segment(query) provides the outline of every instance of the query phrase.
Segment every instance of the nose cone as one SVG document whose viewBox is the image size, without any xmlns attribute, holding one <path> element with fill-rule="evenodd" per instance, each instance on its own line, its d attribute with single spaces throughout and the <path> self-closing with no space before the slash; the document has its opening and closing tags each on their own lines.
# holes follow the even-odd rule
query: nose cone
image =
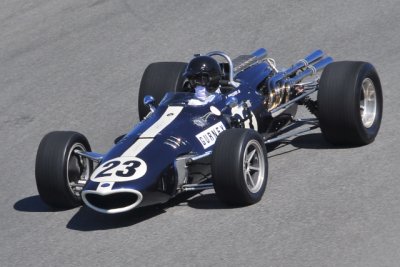
<svg viewBox="0 0 400 267">
<path fill-rule="evenodd" d="M 147 166 L 146 162 L 139 158 L 135 157 L 117 157 L 103 163 L 96 168 L 82 192 L 82 199 L 87 206 L 99 212 L 109 214 L 124 212 L 128 211 L 140 205 L 143 199 L 143 195 L 140 188 L 137 187 L 143 180 L 147 172 Z M 139 180 L 139 184 L 134 182 Z"/>
<path fill-rule="evenodd" d="M 117 144 L 104 156 L 103 161 L 94 171 L 82 192 L 82 199 L 87 206 L 99 212 L 110 214 L 115 213 L 125 212 L 139 206 L 146 206 L 166 202 L 176 192 L 176 179 L 173 168 L 175 160 L 178 156 L 186 154 L 193 150 L 191 144 L 181 137 L 180 132 L 182 128 L 180 123 L 171 124 L 181 112 L 182 107 L 167 107 L 161 118 L 151 117 L 142 123 Z"/>
<path fill-rule="evenodd" d="M 156 151 L 153 151 L 147 155 L 142 155 L 140 157 L 117 157 L 109 160 L 98 166 L 91 176 L 82 192 L 82 198 L 85 204 L 90 208 L 99 212 L 109 214 L 125 212 L 140 206 L 146 206 L 165 202 L 170 198 L 174 191 L 175 185 L 175 177 L 173 167 L 174 157 L 154 157 L 160 149 L 159 146 Z"/>
<path fill-rule="evenodd" d="M 138 191 L 134 189 L 118 189 L 114 190 L 86 190 L 82 192 L 82 198 L 85 204 L 92 209 L 98 212 L 108 214 L 112 214 L 126 212 L 136 207 L 141 203 L 143 199 L 143 195 Z M 112 186 L 105 183 L 103 185 Z"/>
</svg>

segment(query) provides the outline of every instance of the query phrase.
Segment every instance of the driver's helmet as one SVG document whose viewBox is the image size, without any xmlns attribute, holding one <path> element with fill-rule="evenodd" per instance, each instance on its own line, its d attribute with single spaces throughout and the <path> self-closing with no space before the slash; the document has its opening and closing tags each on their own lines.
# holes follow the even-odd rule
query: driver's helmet
<svg viewBox="0 0 400 267">
<path fill-rule="evenodd" d="M 190 61 L 186 68 L 184 75 L 188 80 L 192 88 L 194 88 L 197 86 L 202 86 L 206 88 L 210 92 L 214 92 L 219 87 L 219 83 L 221 79 L 222 74 L 221 73 L 221 69 L 217 61 L 213 58 L 209 56 L 197 56 Z"/>
</svg>

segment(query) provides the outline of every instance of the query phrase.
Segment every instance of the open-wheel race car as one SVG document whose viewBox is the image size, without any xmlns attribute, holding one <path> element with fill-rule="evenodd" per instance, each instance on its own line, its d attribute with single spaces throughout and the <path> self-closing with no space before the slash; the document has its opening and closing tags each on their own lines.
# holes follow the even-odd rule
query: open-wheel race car
<svg viewBox="0 0 400 267">
<path fill-rule="evenodd" d="M 160 62 L 151 64 L 146 68 L 140 84 L 138 110 L 140 121 L 130 132 L 116 139 L 113 147 L 105 154 L 93 153 L 86 137 L 76 132 L 65 131 L 50 132 L 42 140 L 38 148 L 35 173 L 38 190 L 43 201 L 53 208 L 63 209 L 75 207 L 83 204 L 96 211 L 108 214 L 126 212 L 135 208 L 163 203 L 183 192 L 214 188 L 218 198 L 227 204 L 242 206 L 256 203 L 262 198 L 268 179 L 267 145 L 301 134 L 319 127 L 325 139 L 333 145 L 346 146 L 362 146 L 374 141 L 380 126 L 382 115 L 382 91 L 378 74 L 370 63 L 352 61 L 334 62 L 319 49 L 285 69 L 278 69 L 274 59 L 268 57 L 265 49 L 261 48 L 248 55 L 242 55 L 232 60 L 227 54 L 217 51 L 195 56 L 189 63 L 177 62 Z M 304 105 L 310 112 L 310 118 L 296 118 L 297 105 Z"/>
</svg>

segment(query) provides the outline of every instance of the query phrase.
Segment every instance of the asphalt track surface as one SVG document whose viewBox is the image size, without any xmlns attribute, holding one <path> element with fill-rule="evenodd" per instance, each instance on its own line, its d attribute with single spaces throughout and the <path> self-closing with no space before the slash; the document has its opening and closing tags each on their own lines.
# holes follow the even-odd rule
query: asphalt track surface
<svg viewBox="0 0 400 267">
<path fill-rule="evenodd" d="M 0 2 L 0 220 L 0 250 L 1 266 L 207 266 L 400 266 L 400 190 L 399 121 L 400 19 L 400 6 L 397 1 L 310 1 L 186 1 L 21 0 Z M 379 72 L 384 90 L 384 115 L 380 133 L 373 144 L 357 148 L 337 148 L 325 143 L 318 131 L 295 139 L 292 144 L 269 152 L 269 183 L 262 201 L 250 207 L 230 208 L 220 203 L 212 190 L 157 208 L 143 209 L 128 215 L 106 216 L 82 208 L 59 212 L 50 211 L 40 200 L 35 186 L 34 165 L 37 147 L 43 135 L 52 130 L 75 130 L 87 135 L 95 152 L 106 152 L 117 135 L 127 132 L 138 121 L 137 108 L 139 82 L 145 67 L 153 61 L 188 61 L 194 53 L 222 50 L 233 56 L 248 53 L 260 47 L 266 47 L 279 66 L 286 67 L 315 49 L 322 49 L 336 60 L 360 60 L 372 62 Z"/>
</svg>

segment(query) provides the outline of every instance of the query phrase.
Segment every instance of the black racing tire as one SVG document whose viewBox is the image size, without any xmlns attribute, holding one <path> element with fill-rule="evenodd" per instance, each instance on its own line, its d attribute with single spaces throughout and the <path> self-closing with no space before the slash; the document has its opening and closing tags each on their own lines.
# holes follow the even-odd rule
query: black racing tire
<svg viewBox="0 0 400 267">
<path fill-rule="evenodd" d="M 181 62 L 157 62 L 149 65 L 145 70 L 140 83 L 138 103 L 139 119 L 142 120 L 147 115 L 149 111 L 148 107 L 143 104 L 143 99 L 146 95 L 150 95 L 154 97 L 156 105 L 160 102 L 165 94 L 165 93 L 170 92 L 179 92 L 184 91 L 184 84 L 185 78 L 183 75 L 187 65 L 187 63 Z"/>
<path fill-rule="evenodd" d="M 77 132 L 65 131 L 51 132 L 44 136 L 39 146 L 37 153 L 35 170 L 36 182 L 38 191 L 41 198 L 46 204 L 55 209 L 70 209 L 81 205 L 82 203 L 80 192 L 83 188 L 82 181 L 88 180 L 93 168 L 92 163 L 89 159 L 83 158 L 73 152 L 76 148 L 83 151 L 91 151 L 90 145 L 85 136 Z M 82 182 L 78 186 L 78 179 Z"/>
<path fill-rule="evenodd" d="M 382 118 L 383 101 L 381 83 L 378 75 L 375 69 L 370 63 L 354 61 L 333 62 L 324 69 L 320 80 L 317 100 L 318 102 L 318 117 L 322 133 L 326 140 L 332 144 L 344 146 L 361 146 L 373 142 L 378 133 Z"/>
<path fill-rule="evenodd" d="M 265 191 L 268 177 L 268 165 L 266 148 L 260 135 L 255 131 L 250 129 L 234 128 L 222 132 L 218 137 L 213 151 L 211 168 L 214 187 L 217 197 L 223 202 L 229 205 L 240 206 L 250 205 L 260 201 Z M 249 163 L 246 162 L 246 155 L 250 155 L 253 150 L 255 151 L 254 155 L 250 159 Z M 250 170 L 249 164 L 253 167 L 258 167 L 260 171 Z"/>
</svg>

